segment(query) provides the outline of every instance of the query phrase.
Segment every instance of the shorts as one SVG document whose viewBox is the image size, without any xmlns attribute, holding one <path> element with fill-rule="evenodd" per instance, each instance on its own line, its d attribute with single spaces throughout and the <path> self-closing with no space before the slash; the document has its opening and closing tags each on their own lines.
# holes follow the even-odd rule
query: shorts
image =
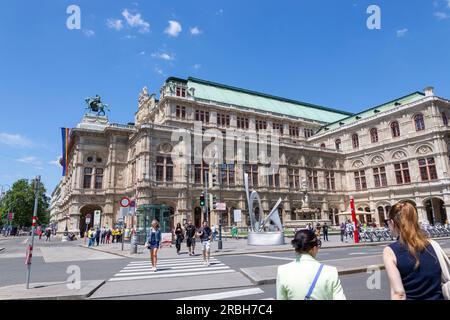
<svg viewBox="0 0 450 320">
<path fill-rule="evenodd" d="M 188 238 L 187 241 L 187 247 L 195 246 L 195 238 Z"/>
<path fill-rule="evenodd" d="M 148 247 L 149 250 L 158 249 L 159 249 L 160 244 L 158 243 L 160 242 L 153 242 L 149 244 Z"/>
<path fill-rule="evenodd" d="M 201 242 L 202 248 L 203 251 L 207 250 L 208 252 L 210 249 L 210 242 L 209 240 L 207 241 L 203 241 Z"/>
</svg>

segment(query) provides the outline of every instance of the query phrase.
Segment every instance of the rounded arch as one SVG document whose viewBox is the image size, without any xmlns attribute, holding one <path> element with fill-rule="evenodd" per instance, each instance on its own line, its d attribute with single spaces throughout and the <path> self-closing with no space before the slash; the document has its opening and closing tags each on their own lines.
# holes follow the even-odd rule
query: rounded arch
<svg viewBox="0 0 450 320">
<path fill-rule="evenodd" d="M 100 210 L 101 212 L 100 226 L 102 226 L 103 220 L 103 209 L 100 205 L 94 204 L 88 204 L 83 206 L 82 206 L 79 211 L 80 211 L 80 216 L 79 225 L 80 233 L 84 234 L 89 229 L 95 227 L 94 224 L 94 215 L 95 211 Z"/>
<path fill-rule="evenodd" d="M 405 159 L 409 157 L 409 153 L 405 149 L 401 148 L 397 149 L 396 149 L 392 151 L 391 150 L 390 157 L 391 159 L 396 160 L 400 160 Z"/>
<path fill-rule="evenodd" d="M 412 117 L 413 124 L 416 131 L 420 131 L 425 130 L 425 121 L 423 113 L 417 112 L 419 113 L 415 113 Z"/>
<path fill-rule="evenodd" d="M 352 163 L 352 167 L 355 168 L 359 168 L 364 167 L 365 164 L 364 163 L 363 159 L 356 159 L 358 160 L 354 160 Z"/>
<path fill-rule="evenodd" d="M 432 145 L 428 143 L 424 143 L 417 146 L 415 148 L 415 154 L 422 155 L 426 155 L 434 152 L 434 149 Z"/>
<path fill-rule="evenodd" d="M 385 160 L 383 156 L 378 154 L 377 155 L 373 155 L 370 159 L 370 163 L 373 164 L 380 164 L 385 162 Z"/>
</svg>

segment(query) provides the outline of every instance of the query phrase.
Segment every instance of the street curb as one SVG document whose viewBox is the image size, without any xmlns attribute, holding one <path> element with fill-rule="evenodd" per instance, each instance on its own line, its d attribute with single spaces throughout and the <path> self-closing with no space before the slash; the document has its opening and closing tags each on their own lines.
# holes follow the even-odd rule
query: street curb
<svg viewBox="0 0 450 320">
<path fill-rule="evenodd" d="M 126 258 L 135 258 L 133 257 L 128 257 L 130 256 L 123 255 L 119 253 L 103 250 L 96 248 L 92 247 L 88 247 L 84 245 L 77 245 L 80 247 L 101 252 L 118 256 Z"/>
<path fill-rule="evenodd" d="M 32 297 L 8 298 L 0 299 L 1 300 L 5 301 L 12 300 L 37 300 L 35 301 L 42 300 L 53 300 L 51 301 L 60 300 L 85 300 L 91 296 L 101 287 L 106 283 L 106 280 L 97 280 L 101 282 L 100 283 L 91 288 L 87 293 L 63 296 L 54 296 Z M 12 286 L 8 286 L 6 287 L 10 287 Z M 0 289 L 2 288 L 1 286 Z"/>
<path fill-rule="evenodd" d="M 289 247 L 289 248 L 278 249 L 274 248 L 270 249 L 264 249 L 253 251 L 241 251 L 229 252 L 211 251 L 211 254 L 214 254 L 214 256 L 231 256 L 235 255 L 256 254 L 273 253 L 286 252 L 290 252 L 294 249 Z M 340 249 L 360 247 L 384 246 L 395 242 L 393 241 L 384 241 L 382 242 L 375 242 L 343 245 L 339 246 L 336 245 L 323 247 L 319 250 L 336 249 Z M 105 253 L 107 253 L 126 258 L 133 259 L 137 259 L 142 258 L 137 256 L 131 256 L 114 252 L 104 250 L 92 247 L 90 248 L 84 245 L 77 245 L 84 248 L 91 249 Z M 438 238 L 431 238 L 434 240 L 449 240 L 450 237 L 440 237 Z"/>
<path fill-rule="evenodd" d="M 384 264 L 379 264 L 377 265 L 373 265 L 357 267 L 349 268 L 344 268 L 338 271 L 339 276 L 355 274 L 362 273 L 366 273 L 369 268 L 372 269 L 384 270 L 385 268 Z M 276 276 L 275 278 L 255 279 L 257 276 L 252 272 L 251 268 L 241 268 L 240 271 L 243 275 L 249 279 L 254 285 L 261 285 L 276 284 Z"/>
</svg>

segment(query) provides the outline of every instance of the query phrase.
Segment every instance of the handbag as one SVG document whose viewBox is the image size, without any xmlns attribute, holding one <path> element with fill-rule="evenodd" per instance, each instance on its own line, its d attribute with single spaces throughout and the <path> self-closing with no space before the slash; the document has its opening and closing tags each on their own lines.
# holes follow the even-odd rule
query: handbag
<svg viewBox="0 0 450 320">
<path fill-rule="evenodd" d="M 438 258 L 442 273 L 441 275 L 442 291 L 443 295 L 446 300 L 450 300 L 450 260 L 439 244 L 433 240 L 429 240 Z"/>
</svg>

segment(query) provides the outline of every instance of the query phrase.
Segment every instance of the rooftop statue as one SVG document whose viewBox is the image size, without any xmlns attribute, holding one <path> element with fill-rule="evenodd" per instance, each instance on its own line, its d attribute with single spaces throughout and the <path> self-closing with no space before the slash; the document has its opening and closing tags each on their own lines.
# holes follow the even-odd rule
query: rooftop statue
<svg viewBox="0 0 450 320">
<path fill-rule="evenodd" d="M 101 102 L 101 98 L 98 94 L 93 98 L 86 98 L 85 101 L 88 106 L 86 109 L 91 113 L 97 113 L 97 116 L 104 116 L 106 115 L 106 111 L 110 111 L 109 106 Z"/>
</svg>

